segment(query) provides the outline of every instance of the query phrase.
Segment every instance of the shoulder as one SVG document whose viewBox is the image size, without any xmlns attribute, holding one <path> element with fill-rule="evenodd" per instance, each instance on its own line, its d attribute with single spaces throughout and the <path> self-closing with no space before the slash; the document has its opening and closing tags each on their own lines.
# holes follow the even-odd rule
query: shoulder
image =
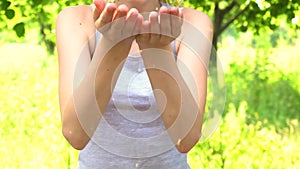
<svg viewBox="0 0 300 169">
<path fill-rule="evenodd" d="M 186 45 L 180 45 L 181 43 L 179 45 L 179 51 L 181 50 L 182 51 L 180 56 L 179 57 L 184 60 L 186 59 L 186 61 L 192 63 L 192 61 L 195 65 L 199 65 L 199 62 L 195 61 L 196 60 L 191 61 L 191 57 L 188 57 L 188 55 L 192 55 L 191 50 L 190 52 L 191 48 L 195 53 L 201 57 L 202 63 L 200 64 L 205 63 L 206 66 L 209 60 L 212 45 L 213 35 L 213 26 L 212 22 L 210 18 L 207 14 L 204 13 L 191 8 L 183 8 L 183 22 L 181 36 L 180 42 L 185 42 Z"/>
<path fill-rule="evenodd" d="M 93 19 L 92 7 L 88 5 L 77 5 L 79 6 L 74 6 L 68 7 L 62 10 L 58 15 L 56 21 L 56 29 L 68 30 L 71 31 L 70 33 L 73 31 L 80 30 L 80 32 L 89 34 L 94 28 Z"/>
<path fill-rule="evenodd" d="M 92 14 L 92 7 L 88 5 L 80 5 L 76 6 L 72 6 L 65 8 L 59 13 L 56 21 L 57 21 L 56 23 L 63 21 L 69 21 L 67 22 L 78 21 L 83 21 L 89 18 Z"/>
<path fill-rule="evenodd" d="M 203 12 L 201 12 L 192 8 L 183 8 L 183 15 L 184 23 L 187 23 L 187 25 L 191 25 L 197 29 L 197 30 L 201 31 L 203 35 L 205 35 L 208 39 L 212 39 L 213 33 L 213 25 L 211 20 L 209 16 Z"/>
<path fill-rule="evenodd" d="M 55 27 L 56 32 L 57 44 L 58 46 L 65 43 L 71 44 L 75 46 L 77 45 L 81 45 L 87 41 L 89 42 L 89 51 L 93 50 L 94 46 L 93 47 L 94 42 L 93 38 L 95 34 L 95 29 L 93 17 L 93 11 L 91 6 L 89 5 L 80 5 L 76 6 L 68 7 L 62 10 L 58 15 L 56 21 L 56 29 Z M 68 39 L 68 41 L 65 40 Z"/>
<path fill-rule="evenodd" d="M 198 21 L 202 21 L 200 22 L 208 25 L 206 26 L 212 26 L 212 24 L 211 20 L 209 16 L 203 12 L 201 12 L 192 8 L 183 8 L 183 15 L 184 19 L 193 23 Z"/>
</svg>

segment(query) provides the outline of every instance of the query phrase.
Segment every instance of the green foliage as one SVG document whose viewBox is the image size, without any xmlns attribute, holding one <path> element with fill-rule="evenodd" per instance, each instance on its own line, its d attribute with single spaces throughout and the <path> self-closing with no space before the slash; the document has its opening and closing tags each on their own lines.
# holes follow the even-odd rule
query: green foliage
<svg viewBox="0 0 300 169">
<path fill-rule="evenodd" d="M 238 46 L 229 69 L 226 72 L 227 101 L 223 121 L 211 139 L 197 144 L 187 156 L 192 169 L 204 168 L 209 169 L 231 168 L 270 169 L 297 168 L 300 164 L 300 135 L 299 110 L 300 76 L 298 46 L 294 46 L 294 51 L 286 46 L 266 51 L 257 50 L 252 56 L 250 52 Z M 41 51 L 33 50 L 25 55 L 19 55 L 13 58 L 9 57 L 2 57 L 6 55 L 1 53 L 0 71 L 1 75 L 0 98 L 0 129 L 1 156 L 1 167 L 6 168 L 76 168 L 78 155 L 77 151 L 70 147 L 63 137 L 61 131 L 61 122 L 59 110 L 57 88 L 58 80 L 57 57 L 31 56 Z M 283 54 L 283 62 L 277 57 L 271 57 L 283 50 L 291 52 L 290 56 L 295 55 L 296 60 Z M 13 64 L 4 63 L 11 58 Z"/>
<path fill-rule="evenodd" d="M 198 143 L 189 154 L 189 162 L 193 168 L 215 169 L 224 168 L 228 169 L 235 168 L 279 169 L 288 168 L 299 168 L 300 148 L 299 140 L 300 132 L 300 115 L 299 111 L 300 103 L 300 70 L 298 65 L 300 62 L 300 56 L 298 50 L 300 44 L 298 40 L 294 46 L 286 43 L 274 48 L 266 46 L 269 40 L 260 37 L 252 37 L 240 35 L 241 39 L 237 40 L 235 45 L 231 47 L 224 45 L 220 51 L 220 57 L 233 59 L 225 65 L 226 73 L 226 105 L 223 120 L 218 129 L 211 139 L 205 142 Z M 247 43 L 246 39 L 255 39 L 257 38 L 261 40 L 260 48 L 251 48 L 251 41 Z M 230 53 L 223 52 L 224 48 L 232 52 Z"/>
<path fill-rule="evenodd" d="M 1 1 L 0 8 L 2 10 L 7 10 L 8 8 L 11 4 L 11 2 L 6 0 L 2 0 L 4 1 Z"/>
<path fill-rule="evenodd" d="M 57 60 L 52 57 L 47 57 L 38 55 L 38 57 L 32 57 L 29 55 L 24 55 L 9 57 L 5 61 L 4 56 L 7 54 L 1 53 L 1 67 L 0 72 L 1 76 L 0 81 L 1 86 L 0 89 L 0 125 L 1 149 L 0 147 L 1 168 L 68 168 L 67 159 L 71 158 L 75 161 L 71 161 L 72 165 L 70 167 L 75 168 L 77 155 L 75 151 L 66 142 L 61 133 L 60 115 L 58 106 L 57 85 Z M 33 50 L 32 53 L 40 52 L 40 50 Z M 27 57 L 23 61 L 22 57 Z M 21 60 L 22 64 L 18 64 Z M 9 59 L 13 60 L 10 63 Z"/>
<path fill-rule="evenodd" d="M 300 1 L 282 0 L 265 0 L 261 1 L 251 0 L 190 0 L 185 4 L 200 10 L 208 14 L 213 18 L 214 32 L 213 41 L 213 45 L 217 51 L 219 38 L 222 34 L 228 27 L 232 25 L 240 32 L 245 32 L 251 30 L 258 34 L 263 31 L 267 28 L 274 30 L 280 26 L 280 16 L 286 16 L 286 22 L 292 27 L 298 28 L 299 26 L 296 24 L 292 24 L 292 20 L 300 10 Z M 217 59 L 213 56 L 210 58 L 213 63 L 212 65 L 215 65 Z"/>
<path fill-rule="evenodd" d="M 216 41 L 221 34 L 229 25 L 234 24 L 239 30 L 244 32 L 250 29 L 257 32 L 266 26 L 272 29 L 276 29 L 280 24 L 277 16 L 285 15 L 288 23 L 291 23 L 291 19 L 294 18 L 299 8 L 300 1 L 283 0 L 266 0 L 259 4 L 252 0 L 232 0 L 228 1 L 222 0 L 190 0 L 185 2 L 185 6 L 191 6 L 207 13 L 214 18 L 215 22 L 214 23 L 215 28 L 214 37 L 214 44 L 216 47 Z M 7 18 L 9 20 L 8 25 L 0 24 L 1 32 L 3 35 L 3 30 L 9 31 L 11 29 L 15 31 L 17 37 L 22 37 L 29 36 L 25 30 L 34 28 L 38 28 L 39 40 L 39 44 L 43 44 L 47 49 L 49 53 L 53 53 L 55 46 L 55 38 L 54 31 L 55 27 L 54 23 L 58 13 L 65 7 L 81 4 L 90 4 L 93 2 L 89 0 L 79 0 L 75 1 L 69 0 L 26 0 L 20 1 L 4 0 L 0 2 L 0 21 L 7 22 Z M 176 5 L 180 1 L 167 0 L 166 1 Z M 20 25 L 25 25 L 21 27 Z M 12 29 L 18 27 L 17 29 Z"/>
<path fill-rule="evenodd" d="M 248 123 L 257 117 L 262 121 L 266 119 L 269 123 L 275 125 L 277 130 L 287 126 L 286 119 L 300 119 L 299 109 L 300 105 L 300 94 L 298 90 L 300 87 L 297 82 L 297 77 L 300 75 L 295 73 L 286 74 L 285 70 L 280 70 L 275 64 L 271 62 L 267 53 L 257 50 L 256 56 L 253 64 L 247 60 L 240 62 L 241 63 L 235 62 L 230 65 L 230 73 L 226 76 L 227 84 L 227 91 L 229 95 L 227 98 L 230 98 L 230 103 L 234 104 L 237 107 L 241 101 L 245 100 L 249 106 L 249 111 L 254 112 L 249 115 Z M 284 111 L 284 116 L 281 115 Z M 272 52 L 268 51 L 266 52 L 270 53 Z"/>
<path fill-rule="evenodd" d="M 38 28 L 37 30 L 39 36 L 34 38 L 38 38 L 38 43 L 45 46 L 49 53 L 53 54 L 55 47 L 55 36 L 54 32 L 55 28 L 55 20 L 59 12 L 64 8 L 68 6 L 81 4 L 85 3 L 86 4 L 93 3 L 88 0 L 70 1 L 72 0 L 59 0 L 61 1 L 53 0 L 31 0 L 17 1 L 5 0 L 0 2 L 0 21 L 5 21 L 9 24 L 5 25 L 0 25 L 2 35 L 6 31 L 12 30 L 16 32 L 17 37 L 22 38 L 29 35 L 26 34 L 26 30 L 30 30 L 34 28 Z"/>
<path fill-rule="evenodd" d="M 266 26 L 272 29 L 274 29 L 278 27 L 280 23 L 277 21 L 278 16 L 283 15 L 287 16 L 287 23 L 291 23 L 291 19 L 294 18 L 300 6 L 300 1 L 282 0 L 267 0 L 263 1 L 245 0 L 231 0 L 227 1 L 223 0 L 189 0 L 191 6 L 195 8 L 199 9 L 209 14 L 214 18 L 219 17 L 223 17 L 224 19 L 221 24 L 225 25 L 233 19 L 235 21 L 234 23 L 240 30 L 244 32 L 248 30 L 249 28 L 258 31 L 262 28 Z M 217 12 L 221 12 L 219 13 L 223 16 L 216 16 Z M 241 12 L 241 15 L 237 15 Z"/>
<path fill-rule="evenodd" d="M 6 9 L 5 12 L 5 14 L 8 19 L 12 19 L 15 15 L 15 11 L 11 9 Z"/>
<path fill-rule="evenodd" d="M 223 121 L 218 130 L 208 142 L 200 143 L 189 153 L 189 161 L 191 168 L 196 169 L 200 168 L 207 169 L 233 169 L 238 168 L 261 169 L 273 169 L 296 168 L 299 166 L 300 155 L 299 130 L 299 119 L 289 120 L 289 130 L 287 130 L 283 133 L 278 133 L 273 125 L 268 128 L 262 127 L 268 122 L 264 121 L 260 122 L 258 118 L 256 123 L 247 124 L 247 117 L 250 112 L 251 114 L 250 107 L 246 101 L 241 101 L 236 108 L 231 102 L 228 106 L 227 113 Z"/>
<path fill-rule="evenodd" d="M 266 34 L 254 37 L 249 37 L 239 33 L 231 26 L 226 35 L 232 35 L 236 38 L 240 38 L 232 48 L 224 45 L 219 51 L 228 50 L 232 52 L 219 57 L 224 58 L 232 58 L 226 70 L 226 104 L 223 121 L 211 139 L 197 144 L 187 156 L 192 169 L 247 168 L 268 169 L 297 168 L 300 164 L 300 126 L 299 122 L 300 118 L 299 110 L 300 104 L 300 71 L 299 67 L 300 59 L 299 51 L 300 41 L 297 37 L 297 33 L 288 28 L 281 25 L 277 31 L 264 30 Z M 78 152 L 69 146 L 63 137 L 61 131 L 61 120 L 58 105 L 57 86 L 58 82 L 57 61 L 56 57 L 43 57 L 39 55 L 28 62 L 33 54 L 40 54 L 40 51 L 34 50 L 25 55 L 22 49 L 18 46 L 18 51 L 22 51 L 19 58 L 12 58 L 0 53 L 0 71 L 1 75 L 0 82 L 0 129 L 1 145 L 0 150 L 1 168 L 76 168 Z M 53 42 L 50 46 L 54 47 L 54 39 L 53 26 L 56 15 L 62 8 L 79 2 L 64 0 L 60 1 L 28 0 L 11 3 L 5 0 L 0 2 L 0 21 L 7 19 L 5 11 L 11 9 L 15 11 L 14 17 L 6 22 L 0 22 L 0 27 L 11 28 L 20 36 L 24 35 L 26 39 L 31 32 L 44 32 L 44 39 Z M 212 9 L 215 4 L 206 2 L 203 8 Z M 230 1 L 221 3 L 219 8 L 224 9 Z M 14 61 L 13 66 L 3 62 L 10 59 Z M 1 39 L 7 36 L 0 36 Z"/>
<path fill-rule="evenodd" d="M 18 37 L 20 37 L 24 36 L 25 32 L 25 24 L 22 22 L 18 23 L 13 27 L 13 28 L 16 33 Z"/>
</svg>

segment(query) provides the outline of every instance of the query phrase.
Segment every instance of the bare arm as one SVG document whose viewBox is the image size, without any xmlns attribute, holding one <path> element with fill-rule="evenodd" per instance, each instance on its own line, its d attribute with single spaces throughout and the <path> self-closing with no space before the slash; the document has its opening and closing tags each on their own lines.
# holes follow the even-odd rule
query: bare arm
<svg viewBox="0 0 300 169">
<path fill-rule="evenodd" d="M 187 92 L 187 96 L 192 100 L 193 97 L 196 102 L 197 107 L 190 107 L 186 109 L 191 111 L 183 113 L 191 113 L 189 116 L 193 118 L 194 116 L 197 119 L 193 119 L 192 127 L 186 137 L 182 139 L 180 144 L 176 146 L 184 152 L 188 152 L 198 141 L 201 136 L 202 125 L 206 101 L 207 83 L 208 64 L 211 51 L 212 44 L 213 28 L 210 18 L 208 16 L 193 9 L 184 9 L 184 19 L 185 21 L 182 28 L 183 36 L 181 42 L 182 42 L 179 48 L 178 53 L 178 59 L 177 64 L 180 72 L 187 85 L 189 92 Z M 190 82 L 185 78 L 185 74 L 190 75 L 193 80 Z M 184 121 L 185 125 L 189 123 L 189 121 Z M 193 108 L 199 108 L 197 110 Z M 187 71 L 190 73 L 185 73 Z M 195 114 L 193 114 L 193 109 Z M 185 119 L 189 119 L 188 117 Z"/>
<path fill-rule="evenodd" d="M 142 54 L 144 61 L 154 92 L 158 105 L 161 109 L 162 113 L 162 117 L 166 127 L 174 143 L 180 152 L 185 153 L 189 151 L 197 142 L 201 136 L 201 132 L 204 109 L 206 100 L 207 66 L 211 49 L 212 27 L 210 20 L 207 16 L 192 9 L 185 9 L 183 12 L 184 22 L 182 26 L 182 37 L 178 52 L 178 61 L 176 62 L 172 53 L 170 44 L 164 45 L 161 43 L 157 43 L 165 40 L 160 39 L 154 43 L 140 42 L 141 46 L 147 46 L 142 50 Z M 190 80 L 185 76 L 187 75 L 191 76 Z M 150 39 L 155 38 L 150 35 Z M 163 92 L 158 92 L 159 89 Z M 163 97 L 161 93 L 165 94 Z"/>
<path fill-rule="evenodd" d="M 104 8 L 105 5 L 100 4 L 99 10 L 93 13 L 90 6 L 82 6 L 67 8 L 60 13 L 57 19 L 56 26 L 57 46 L 59 58 L 59 85 L 60 107 L 62 119 L 62 126 L 63 134 L 72 146 L 77 149 L 83 149 L 90 139 L 93 134 L 109 101 L 114 85 L 112 79 L 115 72 L 118 72 L 117 67 L 122 64 L 128 53 L 133 39 L 128 39 L 115 43 L 106 38 L 102 38 L 96 47 L 92 61 L 91 56 L 93 46 L 93 41 L 91 39 L 95 32 L 95 26 L 102 26 L 112 21 L 115 13 L 116 19 L 126 16 L 128 11 L 123 7 L 118 8 L 114 5 L 110 5 L 110 7 Z M 113 28 L 108 30 L 114 30 Z"/>
<path fill-rule="evenodd" d="M 74 148 L 79 149 L 83 147 L 78 142 L 86 142 L 87 136 L 82 128 L 77 116 L 75 109 L 73 99 L 74 75 L 76 69 L 83 74 L 87 71 L 90 60 L 91 53 L 88 44 L 89 41 L 87 32 L 91 29 L 85 27 L 81 24 L 87 25 L 91 21 L 83 19 L 86 17 L 79 18 L 77 12 L 82 12 L 83 15 L 88 13 L 83 13 L 87 10 L 85 6 L 79 6 L 77 7 L 71 7 L 64 10 L 60 13 L 57 19 L 56 24 L 56 35 L 57 47 L 59 59 L 59 96 L 60 106 L 62 121 L 62 127 L 63 133 L 66 138 Z M 78 19 L 73 19 L 74 15 L 78 17 Z"/>
</svg>

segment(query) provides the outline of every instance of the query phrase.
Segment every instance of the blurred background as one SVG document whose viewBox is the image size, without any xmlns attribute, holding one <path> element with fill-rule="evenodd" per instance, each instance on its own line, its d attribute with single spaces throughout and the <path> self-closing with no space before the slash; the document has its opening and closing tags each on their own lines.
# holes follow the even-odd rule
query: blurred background
<svg viewBox="0 0 300 169">
<path fill-rule="evenodd" d="M 198 143 L 188 154 L 188 161 L 193 169 L 203 168 L 208 169 L 239 169 L 243 168 L 252 169 L 297 169 L 300 165 L 300 34 L 300 0 L 187 0 L 181 5 L 203 11 L 210 16 L 214 24 L 214 44 L 219 62 L 218 66 L 223 66 L 226 84 L 226 99 L 225 106 L 220 124 L 210 139 Z M 1 0 L 0 5 L 0 126 L 0 168 L 76 168 L 78 152 L 68 145 L 61 133 L 61 124 L 58 103 L 58 64 L 55 43 L 55 20 L 59 12 L 67 6 L 81 4 L 92 4 L 92 0 Z M 211 66 L 216 66 L 216 57 L 211 57 Z M 179 2 L 169 1 L 174 4 Z"/>
</svg>

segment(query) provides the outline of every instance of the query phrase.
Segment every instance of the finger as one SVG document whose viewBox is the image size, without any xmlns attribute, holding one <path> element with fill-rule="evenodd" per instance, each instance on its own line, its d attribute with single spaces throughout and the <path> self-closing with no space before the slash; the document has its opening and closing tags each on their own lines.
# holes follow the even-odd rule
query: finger
<svg viewBox="0 0 300 169">
<path fill-rule="evenodd" d="M 135 25 L 133 29 L 132 35 L 138 35 L 141 31 L 141 29 L 143 21 L 143 16 L 142 15 L 138 13 L 136 20 Z"/>
<path fill-rule="evenodd" d="M 93 16 L 94 22 L 99 18 L 101 11 L 97 8 L 95 7 L 93 12 Z"/>
<path fill-rule="evenodd" d="M 128 12 L 128 7 L 125 5 L 123 4 L 119 6 L 118 7 L 113 20 L 120 19 L 118 18 L 126 17 L 126 16 Z"/>
<path fill-rule="evenodd" d="M 127 15 L 126 20 L 130 18 L 129 17 L 135 16 L 138 15 L 139 11 L 135 8 L 131 8 L 128 12 Z"/>
<path fill-rule="evenodd" d="M 179 15 L 179 9 L 176 7 L 171 7 L 170 11 L 168 12 L 172 15 L 177 16 Z"/>
<path fill-rule="evenodd" d="M 105 1 L 101 0 L 94 0 L 93 3 L 95 4 L 96 8 L 101 9 L 102 7 L 102 10 L 105 6 Z"/>
<path fill-rule="evenodd" d="M 149 35 L 150 29 L 150 22 L 146 20 L 147 21 L 143 21 L 142 25 L 141 23 L 140 35 L 138 37 L 139 41 L 149 41 L 150 33 Z"/>
<path fill-rule="evenodd" d="M 169 10 L 167 7 L 163 6 L 162 6 L 159 11 L 160 15 L 160 28 L 161 34 L 167 36 L 171 36 L 171 24 Z"/>
<path fill-rule="evenodd" d="M 160 37 L 160 26 L 158 20 L 158 13 L 156 12 L 151 12 L 149 16 L 150 26 L 150 42 L 154 42 L 158 40 Z"/>
<path fill-rule="evenodd" d="M 95 6 L 94 10 L 93 15 L 94 22 L 98 19 L 101 13 L 105 7 L 105 2 L 102 0 L 94 0 L 94 4 Z"/>
<path fill-rule="evenodd" d="M 182 13 L 178 8 L 174 7 L 173 6 L 170 10 L 171 24 L 171 33 L 173 37 L 177 37 L 181 33 L 182 19 L 183 21 L 182 17 Z"/>
<path fill-rule="evenodd" d="M 180 8 L 178 9 L 179 13 L 179 17 L 183 20 L 183 13 L 182 8 Z"/>
<path fill-rule="evenodd" d="M 104 9 L 102 13 L 101 13 L 99 18 L 96 20 L 95 25 L 97 29 L 101 29 L 102 27 L 104 30 L 103 26 L 107 24 L 112 22 L 113 16 L 117 7 L 116 6 L 115 4 L 107 4 Z M 106 29 L 110 28 L 109 27 L 109 25 L 105 26 L 107 27 Z"/>
<path fill-rule="evenodd" d="M 165 13 L 169 13 L 169 11 L 168 7 L 164 6 L 161 6 L 159 10 L 159 12 L 160 14 Z"/>
<path fill-rule="evenodd" d="M 128 7 L 125 5 L 120 5 L 117 9 L 114 15 L 113 22 L 111 26 L 111 30 L 112 29 L 116 31 L 122 32 L 123 28 L 125 24 L 126 18 L 126 16 L 128 12 Z"/>
<path fill-rule="evenodd" d="M 178 21 L 180 21 L 182 25 L 183 19 L 183 14 L 182 9 L 175 7 L 171 7 L 170 11 L 170 15 L 173 16 L 174 16 L 178 17 Z"/>
<path fill-rule="evenodd" d="M 131 8 L 127 14 L 126 19 L 126 20 L 123 30 L 123 32 L 127 32 L 130 36 L 133 35 L 136 23 L 138 17 L 138 13 L 139 13 L 137 9 L 133 8 L 132 9 Z"/>
</svg>

